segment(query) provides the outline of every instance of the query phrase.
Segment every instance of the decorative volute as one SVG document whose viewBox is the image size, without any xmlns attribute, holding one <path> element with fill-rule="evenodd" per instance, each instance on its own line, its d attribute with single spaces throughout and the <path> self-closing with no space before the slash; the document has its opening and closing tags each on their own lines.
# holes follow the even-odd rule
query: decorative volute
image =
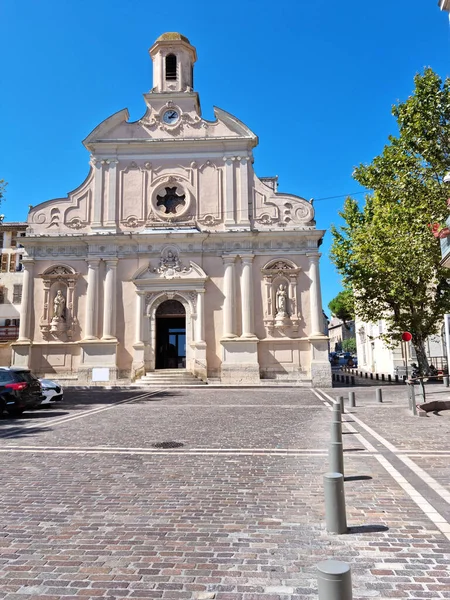
<svg viewBox="0 0 450 600">
<path fill-rule="evenodd" d="M 187 38 L 179 33 L 173 32 L 171 33 L 165 33 L 159 37 L 149 51 L 153 64 L 153 93 L 193 92 L 193 66 L 197 59 L 196 51 Z"/>
</svg>

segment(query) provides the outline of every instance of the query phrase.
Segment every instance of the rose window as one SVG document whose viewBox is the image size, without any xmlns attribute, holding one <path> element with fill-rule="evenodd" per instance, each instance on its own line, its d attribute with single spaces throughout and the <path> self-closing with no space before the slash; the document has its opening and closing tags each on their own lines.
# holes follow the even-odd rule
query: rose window
<svg viewBox="0 0 450 600">
<path fill-rule="evenodd" d="M 177 194 L 177 187 L 165 187 L 165 195 L 156 195 L 157 202 L 156 206 L 162 210 L 167 215 L 171 214 L 176 215 L 180 213 L 186 204 L 186 198 L 185 194 Z"/>
</svg>

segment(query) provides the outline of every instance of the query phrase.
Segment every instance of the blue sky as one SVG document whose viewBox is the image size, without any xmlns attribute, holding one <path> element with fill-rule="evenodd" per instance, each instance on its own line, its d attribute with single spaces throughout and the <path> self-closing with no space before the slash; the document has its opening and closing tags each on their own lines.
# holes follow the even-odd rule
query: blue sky
<svg viewBox="0 0 450 600">
<path fill-rule="evenodd" d="M 140 0 L 2 0 L 0 7 L 1 36 L 0 151 L 0 177 L 8 180 L 7 198 L 0 209 L 7 221 L 26 219 L 29 204 L 35 205 L 51 198 L 64 196 L 83 181 L 88 171 L 88 153 L 80 142 L 102 119 L 127 106 L 133 121 L 144 114 L 142 94 L 152 87 L 149 46 L 164 31 L 179 31 L 188 37 L 198 52 L 194 84 L 200 95 L 204 117 L 213 119 L 213 104 L 239 117 L 259 136 L 260 144 L 255 153 L 255 171 L 261 176 L 279 175 L 279 190 L 315 199 L 317 226 L 328 230 L 331 223 L 339 223 L 338 212 L 345 198 L 322 199 L 361 191 L 352 178 L 353 166 L 370 160 L 381 151 L 389 134 L 397 132 L 390 105 L 407 97 L 413 89 L 413 75 L 428 65 L 445 78 L 450 69 L 450 30 L 447 15 L 439 11 L 436 0 L 378 0 L 374 3 L 351 0 L 342 2 L 249 0 L 214 2 L 208 0 L 159 2 Z M 324 308 L 340 289 L 339 279 L 328 259 L 331 235 L 326 233 L 321 264 Z"/>
</svg>

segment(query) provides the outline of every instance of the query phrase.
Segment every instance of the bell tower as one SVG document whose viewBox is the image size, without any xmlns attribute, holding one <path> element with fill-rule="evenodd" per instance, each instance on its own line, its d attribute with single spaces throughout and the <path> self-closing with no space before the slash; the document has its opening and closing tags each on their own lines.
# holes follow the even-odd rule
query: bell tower
<svg viewBox="0 0 450 600">
<path fill-rule="evenodd" d="M 161 34 L 149 51 L 153 64 L 153 86 L 152 93 L 166 93 L 189 92 L 193 92 L 193 66 L 197 59 L 196 51 L 187 38 L 179 33 L 173 32 Z"/>
</svg>

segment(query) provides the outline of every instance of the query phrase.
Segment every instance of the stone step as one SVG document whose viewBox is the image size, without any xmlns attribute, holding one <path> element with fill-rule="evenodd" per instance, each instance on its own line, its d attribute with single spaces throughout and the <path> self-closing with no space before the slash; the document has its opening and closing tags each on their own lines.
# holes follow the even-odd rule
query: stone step
<svg viewBox="0 0 450 600">
<path fill-rule="evenodd" d="M 145 374 L 144 376 L 132 384 L 133 387 L 182 387 L 191 386 L 206 385 L 206 383 L 196 377 L 190 372 L 184 369 L 159 369 Z"/>
</svg>

